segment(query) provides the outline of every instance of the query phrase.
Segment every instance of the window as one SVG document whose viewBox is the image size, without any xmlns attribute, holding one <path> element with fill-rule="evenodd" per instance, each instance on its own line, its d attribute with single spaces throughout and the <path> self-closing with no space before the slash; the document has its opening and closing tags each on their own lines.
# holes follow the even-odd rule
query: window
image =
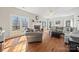
<svg viewBox="0 0 79 59">
<path fill-rule="evenodd" d="M 13 16 L 11 17 L 12 29 L 13 31 L 16 30 L 20 29 L 20 22 L 18 16 Z"/>
<path fill-rule="evenodd" d="M 28 19 L 29 21 L 28 17 L 24 16 L 11 16 L 11 23 L 12 31 L 20 29 L 28 28 L 28 24 L 29 23 Z"/>
</svg>

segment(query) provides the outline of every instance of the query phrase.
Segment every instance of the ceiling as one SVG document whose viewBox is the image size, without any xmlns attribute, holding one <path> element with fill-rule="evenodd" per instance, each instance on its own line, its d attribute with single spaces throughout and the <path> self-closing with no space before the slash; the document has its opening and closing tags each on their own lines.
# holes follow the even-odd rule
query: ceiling
<svg viewBox="0 0 79 59">
<path fill-rule="evenodd" d="M 19 7 L 19 9 L 21 9 L 34 14 L 45 17 L 46 18 L 56 17 L 57 16 L 58 17 L 59 16 L 72 15 L 79 12 L 79 7 Z"/>
</svg>

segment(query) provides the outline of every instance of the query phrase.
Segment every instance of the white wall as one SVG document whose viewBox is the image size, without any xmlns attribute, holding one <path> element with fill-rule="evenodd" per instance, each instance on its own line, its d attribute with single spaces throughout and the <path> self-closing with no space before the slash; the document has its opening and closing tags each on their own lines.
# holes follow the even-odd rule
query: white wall
<svg viewBox="0 0 79 59">
<path fill-rule="evenodd" d="M 7 32 L 11 30 L 10 20 L 12 15 L 24 16 L 28 16 L 30 21 L 29 24 L 30 22 L 30 27 L 32 25 L 31 22 L 32 18 L 33 18 L 37 15 L 27 12 L 26 12 L 22 10 L 12 7 L 0 7 L 0 26 Z"/>
<path fill-rule="evenodd" d="M 46 21 L 46 26 L 47 26 L 47 21 L 51 21 L 52 22 L 52 26 L 54 26 L 65 27 L 66 25 L 66 21 L 68 20 L 72 21 L 71 22 L 70 26 L 72 27 L 76 27 L 79 28 L 78 25 L 77 19 L 78 21 L 79 19 L 79 18 L 77 14 L 73 14 L 75 15 L 70 15 L 66 16 L 68 15 L 64 16 L 56 17 L 50 18 L 46 18 L 40 17 L 41 22 L 42 21 Z M 57 21 L 60 20 L 60 24 L 58 25 L 57 26 L 55 22 Z M 37 23 L 40 24 L 41 26 L 41 23 Z M 36 23 L 35 23 L 33 24 L 38 24 Z M 46 27 L 46 28 L 47 28 L 47 27 Z"/>
<path fill-rule="evenodd" d="M 53 26 L 65 27 L 66 25 L 66 21 L 69 20 L 71 21 L 71 27 L 73 27 L 73 16 L 72 15 L 68 16 L 55 17 L 49 20 L 52 20 Z M 60 21 L 60 24 L 56 25 L 56 21 Z"/>
</svg>

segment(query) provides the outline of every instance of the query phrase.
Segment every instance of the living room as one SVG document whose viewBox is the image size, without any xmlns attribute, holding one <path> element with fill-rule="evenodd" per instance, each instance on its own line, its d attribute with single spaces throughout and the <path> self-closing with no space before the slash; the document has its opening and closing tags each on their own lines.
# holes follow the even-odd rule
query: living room
<svg viewBox="0 0 79 59">
<path fill-rule="evenodd" d="M 79 51 L 79 12 L 78 14 L 79 7 L 0 7 L 0 17 L 1 15 L 0 20 L 0 48 L 1 52 L 68 52 L 77 51 L 75 52 Z"/>
</svg>

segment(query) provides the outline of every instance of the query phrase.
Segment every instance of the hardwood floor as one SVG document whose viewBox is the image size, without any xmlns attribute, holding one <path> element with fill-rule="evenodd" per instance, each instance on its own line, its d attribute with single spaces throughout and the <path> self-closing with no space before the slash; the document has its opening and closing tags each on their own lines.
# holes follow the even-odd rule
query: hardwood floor
<svg viewBox="0 0 79 59">
<path fill-rule="evenodd" d="M 56 38 L 51 38 L 48 33 L 48 31 L 44 31 L 43 36 L 43 41 L 40 43 L 29 43 L 28 45 L 27 41 L 27 37 L 25 36 L 23 36 L 11 39 L 4 42 L 4 45 L 3 52 L 27 52 L 25 51 L 32 52 L 67 52 L 68 50 L 68 46 L 64 44 L 64 42 L 63 38 L 58 39 Z"/>
<path fill-rule="evenodd" d="M 3 52 L 23 52 L 27 51 L 27 41 L 26 36 L 20 36 L 22 37 L 12 38 L 14 39 L 9 39 L 4 42 L 4 45 Z"/>
<path fill-rule="evenodd" d="M 0 43 L 0 53 L 2 50 L 2 43 Z"/>
<path fill-rule="evenodd" d="M 29 51 L 34 52 L 65 52 L 69 51 L 68 48 L 68 46 L 64 44 L 64 40 L 63 37 L 59 39 L 56 38 L 52 38 L 48 35 L 48 31 L 45 31 L 43 36 L 43 40 L 42 43 L 36 43 L 28 44 Z"/>
</svg>

